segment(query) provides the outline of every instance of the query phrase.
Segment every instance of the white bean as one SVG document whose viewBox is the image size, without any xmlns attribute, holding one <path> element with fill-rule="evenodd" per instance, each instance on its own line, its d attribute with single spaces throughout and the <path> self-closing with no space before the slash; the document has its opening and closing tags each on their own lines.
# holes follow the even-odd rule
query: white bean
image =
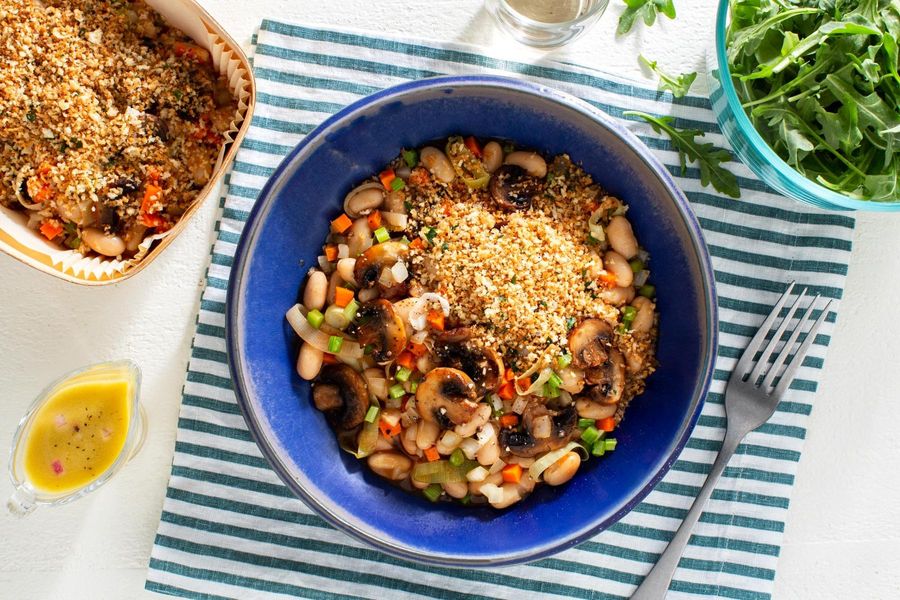
<svg viewBox="0 0 900 600">
<path fill-rule="evenodd" d="M 407 477 L 412 467 L 412 461 L 405 456 L 397 452 L 388 451 L 386 452 L 378 452 L 369 456 L 367 461 L 371 470 L 382 477 L 393 480 L 401 480 Z"/>
<path fill-rule="evenodd" d="M 442 486 L 445 492 L 452 497 L 458 499 L 465 497 L 468 492 L 468 484 L 465 482 L 446 482 L 442 484 Z"/>
<path fill-rule="evenodd" d="M 476 454 L 476 458 L 479 463 L 484 466 L 492 465 L 499 459 L 500 451 L 500 446 L 493 426 L 489 423 L 484 425 L 485 428 L 491 428 L 491 435 L 488 441 Z"/>
<path fill-rule="evenodd" d="M 416 443 L 418 428 L 418 423 L 414 423 L 402 431 L 404 432 L 401 438 L 401 444 L 406 452 L 411 455 L 416 455 L 418 451 Z"/>
<path fill-rule="evenodd" d="M 367 302 L 374 299 L 378 297 L 379 291 L 376 286 L 371 288 L 365 288 L 358 291 L 358 300 L 361 302 Z"/>
<path fill-rule="evenodd" d="M 494 508 L 499 509 L 505 508 L 521 500 L 521 496 L 517 484 L 507 483 L 500 486 L 503 493 L 502 499 L 496 502 L 492 502 L 491 504 Z"/>
<path fill-rule="evenodd" d="M 335 291 L 338 286 L 343 283 L 343 279 L 339 273 L 336 271 L 330 275 L 326 298 L 326 302 L 329 304 L 333 304 L 335 300 Z"/>
<path fill-rule="evenodd" d="M 407 214 L 406 203 L 406 192 L 399 190 L 392 190 L 387 193 L 384 204 L 385 211 L 402 214 Z"/>
<path fill-rule="evenodd" d="M 435 422 L 422 420 L 419 424 L 416 440 L 416 444 L 418 448 L 424 450 L 434 446 L 441 429 Z"/>
<path fill-rule="evenodd" d="M 503 482 L 501 472 L 488 475 L 484 480 L 477 482 L 469 482 L 469 490 L 473 495 L 477 494 L 481 494 L 481 486 L 486 484 L 499 485 Z"/>
<path fill-rule="evenodd" d="M 308 343 L 304 342 L 301 347 L 298 355 L 297 364 L 297 372 L 304 380 L 312 380 L 317 376 L 321 369 L 323 362 L 323 352 Z"/>
<path fill-rule="evenodd" d="M 342 258 L 337 263 L 337 271 L 345 282 L 351 283 L 355 283 L 354 269 L 356 262 L 356 258 Z"/>
<path fill-rule="evenodd" d="M 604 268 L 615 276 L 618 287 L 627 287 L 632 285 L 634 274 L 628 261 L 623 256 L 616 252 L 611 250 L 604 255 Z"/>
<path fill-rule="evenodd" d="M 643 356 L 636 352 L 627 349 L 624 353 L 626 362 L 626 366 L 629 373 L 634 374 L 638 373 L 643 368 L 644 360 Z"/>
<path fill-rule="evenodd" d="M 612 218 L 606 228 L 606 232 L 607 238 L 612 248 L 626 259 L 630 259 L 637 255 L 639 250 L 639 246 L 630 223 L 625 217 L 619 215 Z"/>
<path fill-rule="evenodd" d="M 375 209 L 381 206 L 384 200 L 385 195 L 385 191 L 383 187 L 380 183 L 370 182 L 357 187 L 353 190 L 345 197 L 344 204 L 344 211 L 352 218 L 356 218 L 370 213 Z"/>
<path fill-rule="evenodd" d="M 439 453 L 443 455 L 449 455 L 457 448 L 462 439 L 458 434 L 451 430 L 446 430 L 437 442 L 435 446 Z"/>
<path fill-rule="evenodd" d="M 623 287 L 607 288 L 600 291 L 599 298 L 608 304 L 619 307 L 628 303 L 635 297 L 635 289 L 631 286 Z"/>
<path fill-rule="evenodd" d="M 363 374 L 368 386 L 369 391 L 377 398 L 381 400 L 387 399 L 387 391 L 388 387 L 385 378 L 385 374 L 383 369 L 375 368 L 366 368 Z M 376 385 L 372 382 L 380 382 L 380 384 Z"/>
<path fill-rule="evenodd" d="M 328 278 L 322 271 L 316 270 L 310 273 L 304 290 L 303 301 L 305 307 L 309 310 L 321 310 L 325 304 L 328 287 Z"/>
<path fill-rule="evenodd" d="M 603 405 L 585 398 L 576 399 L 576 407 L 579 417 L 598 420 L 614 416 L 618 408 L 616 404 L 610 405 Z"/>
<path fill-rule="evenodd" d="M 81 237 L 83 242 L 91 249 L 99 254 L 106 256 L 115 257 L 120 255 L 126 250 L 126 245 L 124 241 L 120 236 L 112 234 L 108 234 L 96 228 L 87 228 L 82 231 Z"/>
<path fill-rule="evenodd" d="M 503 164 L 503 151 L 501 145 L 495 141 L 491 141 L 485 145 L 482 151 L 482 160 L 486 170 L 490 173 L 494 172 Z"/>
<path fill-rule="evenodd" d="M 375 451 L 386 451 L 394 449 L 393 442 L 389 439 L 382 436 L 378 436 L 375 446 Z"/>
<path fill-rule="evenodd" d="M 581 463 L 581 459 L 578 454 L 570 451 L 564 455 L 543 472 L 543 479 L 545 483 L 554 486 L 560 485 L 570 480 L 577 471 Z"/>
<path fill-rule="evenodd" d="M 507 155 L 504 162 L 507 164 L 518 166 L 525 170 L 529 175 L 539 178 L 544 178 L 547 173 L 547 165 L 545 160 L 537 153 L 524 151 L 515 151 Z"/>
<path fill-rule="evenodd" d="M 455 179 L 456 174 L 448 158 L 443 152 L 436 148 L 428 146 L 421 149 L 420 154 L 420 159 L 422 163 L 436 178 L 445 183 L 450 183 Z"/>
<path fill-rule="evenodd" d="M 637 312 L 632 323 L 631 331 L 637 333 L 645 333 L 650 331 L 653 326 L 655 318 L 655 304 L 647 298 L 640 296 L 635 298 L 632 304 L 637 310 Z"/>
<path fill-rule="evenodd" d="M 373 245 L 372 234 L 367 218 L 363 217 L 354 221 L 349 233 L 347 241 L 350 257 L 355 257 L 362 253 Z"/>
</svg>

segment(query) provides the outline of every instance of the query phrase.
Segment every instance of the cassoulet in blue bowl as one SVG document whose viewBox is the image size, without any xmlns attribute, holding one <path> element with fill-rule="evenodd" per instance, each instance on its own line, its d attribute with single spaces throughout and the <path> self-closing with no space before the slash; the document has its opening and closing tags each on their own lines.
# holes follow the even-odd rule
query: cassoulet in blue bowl
<svg viewBox="0 0 900 600">
<path fill-rule="evenodd" d="M 227 335 L 230 366 L 240 407 L 263 454 L 291 491 L 334 526 L 396 557 L 449 566 L 487 566 L 529 561 L 577 544 L 621 519 L 662 478 L 686 442 L 699 415 L 710 380 L 716 347 L 716 307 L 712 270 L 699 227 L 683 195 L 647 147 L 603 113 L 570 96 L 539 85 L 495 77 L 446 77 L 407 83 L 367 97 L 337 113 L 305 138 L 278 167 L 252 210 L 236 254 L 228 295 Z"/>
</svg>

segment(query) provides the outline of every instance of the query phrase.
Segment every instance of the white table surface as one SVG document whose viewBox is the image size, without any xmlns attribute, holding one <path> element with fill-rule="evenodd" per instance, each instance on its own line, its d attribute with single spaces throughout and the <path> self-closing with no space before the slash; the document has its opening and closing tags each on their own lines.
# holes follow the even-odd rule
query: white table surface
<svg viewBox="0 0 900 600">
<path fill-rule="evenodd" d="M 129 599 L 160 597 L 143 590 L 145 571 L 163 501 L 173 450 L 180 396 L 204 271 L 207 264 L 217 203 L 211 199 L 162 257 L 131 281 L 95 290 L 63 283 L 0 254 L 0 386 L 0 448 L 7 448 L 20 415 L 43 386 L 59 374 L 90 362 L 125 357 L 136 359 L 143 369 L 143 399 L 149 418 L 149 435 L 141 454 L 109 485 L 87 499 L 60 508 L 40 510 L 21 521 L 0 515 L 0 598 Z M 900 396 L 900 310 L 900 218 L 862 212 L 858 217 L 847 289 L 812 417 L 787 520 L 786 535 L 776 579 L 776 598 L 900 598 Z M 313 2 L 308 0 L 200 0 L 213 16 L 245 46 L 261 18 L 268 17 L 483 44 L 526 59 L 531 53 L 498 33 L 478 0 L 354 0 Z M 702 70 L 706 45 L 712 37 L 713 0 L 675 0 L 679 15 L 675 21 L 664 20 L 649 30 L 640 25 L 624 40 L 613 37 L 621 0 L 613 0 L 610 10 L 588 36 L 555 55 L 625 76 L 643 77 L 636 60 L 639 50 L 673 72 Z M 12 488 L 3 477 L 0 492 L 5 496 Z"/>
</svg>

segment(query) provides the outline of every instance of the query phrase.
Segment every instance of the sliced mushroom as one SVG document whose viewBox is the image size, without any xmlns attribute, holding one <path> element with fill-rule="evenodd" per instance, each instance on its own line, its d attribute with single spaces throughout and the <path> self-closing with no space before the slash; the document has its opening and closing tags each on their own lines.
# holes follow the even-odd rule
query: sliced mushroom
<svg viewBox="0 0 900 600">
<path fill-rule="evenodd" d="M 373 287 L 377 284 L 382 296 L 386 298 L 394 298 L 407 290 L 407 282 L 397 283 L 388 286 L 381 281 L 381 274 L 383 269 L 393 267 L 399 260 L 403 260 L 408 256 L 409 250 L 407 245 L 398 241 L 390 241 L 374 245 L 361 254 L 357 259 L 354 269 L 354 275 L 357 285 L 364 289 Z"/>
<path fill-rule="evenodd" d="M 592 386 L 586 390 L 587 396 L 593 401 L 603 405 L 615 405 L 621 400 L 625 386 L 625 358 L 617 348 L 610 348 L 608 352 L 608 358 L 602 365 L 585 370 L 585 381 Z"/>
<path fill-rule="evenodd" d="M 355 329 L 359 344 L 371 346 L 372 350 L 372 357 L 378 362 L 385 362 L 396 358 L 406 346 L 407 338 L 405 327 L 401 318 L 396 314 L 390 301 L 383 299 L 378 299 L 362 304 L 357 313 L 358 324 Z"/>
<path fill-rule="evenodd" d="M 369 182 L 361 185 L 350 191 L 345 198 L 344 203 L 344 211 L 353 219 L 370 214 L 375 209 L 381 206 L 385 198 L 385 191 L 384 186 L 376 182 Z"/>
<path fill-rule="evenodd" d="M 416 393 L 417 411 L 424 420 L 437 422 L 444 428 L 448 428 L 452 425 L 461 425 L 472 419 L 478 407 L 477 401 L 478 396 L 476 387 L 471 378 L 463 372 L 452 368 L 440 367 L 430 371 L 418 386 Z"/>
<path fill-rule="evenodd" d="M 532 400 L 528 405 L 522 415 L 522 427 L 518 429 L 502 429 L 499 440 L 503 451 L 517 456 L 530 458 L 549 451 L 561 448 L 579 434 L 577 423 L 578 415 L 574 406 L 570 404 L 558 411 L 549 410 L 542 402 Z M 550 416 L 552 423 L 550 435 L 539 440 L 533 433 L 534 423 L 546 416 Z"/>
<path fill-rule="evenodd" d="M 364 378 L 350 366 L 343 364 L 337 364 L 324 367 L 318 379 L 313 385 L 313 399 L 315 406 L 325 414 L 326 418 L 333 427 L 340 430 L 348 430 L 357 427 L 363 423 L 369 404 L 369 394 Z"/>
<path fill-rule="evenodd" d="M 468 341 L 471 334 L 468 328 L 462 327 L 437 334 L 434 352 L 440 364 L 462 371 L 471 378 L 477 389 L 479 396 L 483 396 L 496 390 L 502 382 L 505 369 L 501 357 L 491 348 L 481 348 Z"/>
<path fill-rule="evenodd" d="M 572 364 L 577 368 L 584 369 L 602 365 L 608 359 L 608 350 L 613 338 L 613 330 L 609 323 L 600 319 L 590 318 L 584 320 L 570 331 L 568 339 L 569 348 L 573 358 Z"/>
<path fill-rule="evenodd" d="M 529 208 L 534 199 L 543 192 L 543 181 L 531 176 L 521 167 L 514 165 L 503 165 L 492 175 L 489 188 L 492 197 L 499 206 L 506 210 L 523 210 Z"/>
</svg>

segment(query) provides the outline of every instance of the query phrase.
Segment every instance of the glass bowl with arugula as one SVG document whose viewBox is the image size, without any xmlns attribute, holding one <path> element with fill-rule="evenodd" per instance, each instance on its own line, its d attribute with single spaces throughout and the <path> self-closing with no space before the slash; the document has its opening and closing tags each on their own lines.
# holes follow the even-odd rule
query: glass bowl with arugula
<svg viewBox="0 0 900 600">
<path fill-rule="evenodd" d="M 782 193 L 821 208 L 847 210 L 900 211 L 900 76 L 898 72 L 898 46 L 900 42 L 900 0 L 797 0 L 791 4 L 777 0 L 721 0 L 717 14 L 715 56 L 710 59 L 710 97 L 721 128 L 737 154 L 761 179 Z"/>
</svg>

